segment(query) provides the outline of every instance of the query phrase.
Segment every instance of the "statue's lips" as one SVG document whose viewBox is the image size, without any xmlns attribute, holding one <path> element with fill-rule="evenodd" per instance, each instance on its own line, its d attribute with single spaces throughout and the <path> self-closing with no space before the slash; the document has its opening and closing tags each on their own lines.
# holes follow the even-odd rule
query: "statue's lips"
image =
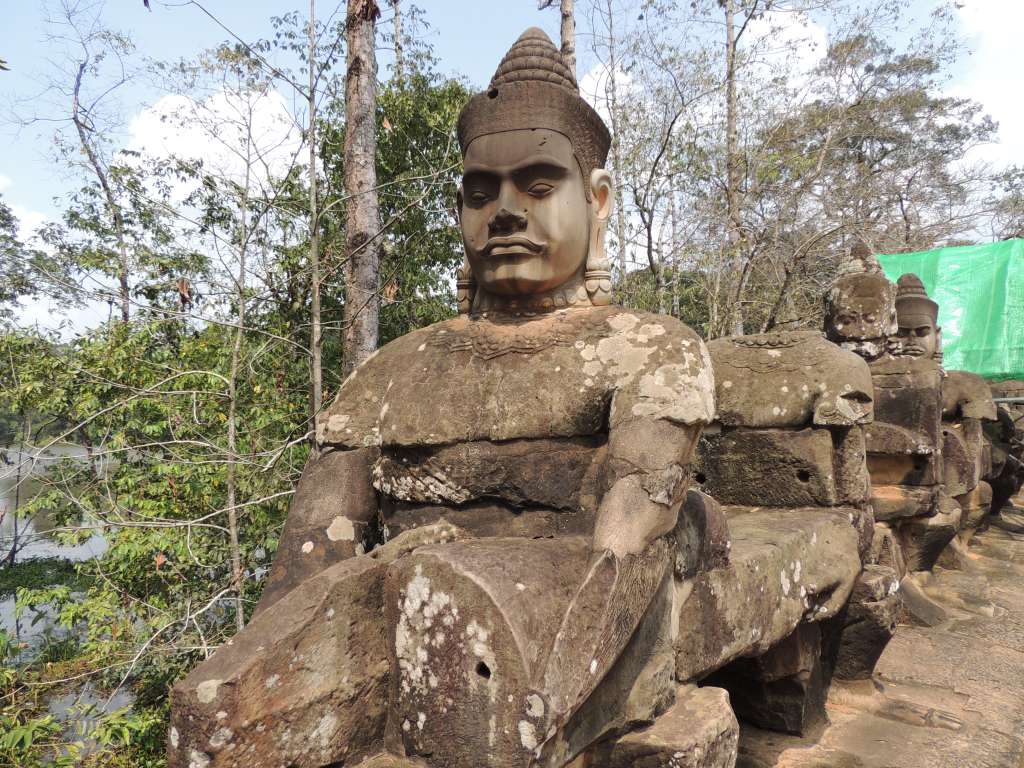
<svg viewBox="0 0 1024 768">
<path fill-rule="evenodd" d="M 486 257 L 530 256 L 542 254 L 546 249 L 546 244 L 539 244 L 527 238 L 520 236 L 502 236 L 489 239 L 482 250 L 482 255 Z"/>
</svg>

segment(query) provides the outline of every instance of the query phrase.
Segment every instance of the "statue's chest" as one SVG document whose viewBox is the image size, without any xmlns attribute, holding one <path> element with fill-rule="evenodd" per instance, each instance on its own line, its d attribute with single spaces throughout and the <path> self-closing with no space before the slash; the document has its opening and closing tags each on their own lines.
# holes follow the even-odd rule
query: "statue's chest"
<svg viewBox="0 0 1024 768">
<path fill-rule="evenodd" d="M 614 308 L 563 313 L 517 322 L 451 320 L 414 333 L 393 342 L 363 364 L 343 386 L 335 403 L 318 419 L 318 439 L 325 444 L 356 446 L 373 445 L 407 447 L 448 445 L 463 442 L 589 436 L 607 432 L 612 395 L 663 357 L 654 340 L 666 333 L 661 324 L 647 324 Z"/>
<path fill-rule="evenodd" d="M 501 441 L 524 438 L 555 438 L 598 434 L 605 430 L 611 393 L 602 381 L 585 374 L 575 347 L 553 346 L 533 352 L 510 352 L 494 357 L 483 357 L 467 349 L 443 350 L 423 360 L 412 359 L 403 373 L 389 380 L 381 404 L 379 426 L 382 445 L 433 445 L 478 440 Z"/>
</svg>

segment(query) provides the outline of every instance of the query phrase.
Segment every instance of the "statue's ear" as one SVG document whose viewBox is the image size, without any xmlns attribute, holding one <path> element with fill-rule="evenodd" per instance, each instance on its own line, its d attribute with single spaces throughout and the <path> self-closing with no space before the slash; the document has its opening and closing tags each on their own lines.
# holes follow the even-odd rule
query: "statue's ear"
<svg viewBox="0 0 1024 768">
<path fill-rule="evenodd" d="M 607 221 L 613 211 L 613 182 L 610 173 L 604 169 L 594 169 L 591 174 L 590 182 L 592 197 L 592 205 L 594 209 L 596 218 L 600 221 Z"/>
</svg>

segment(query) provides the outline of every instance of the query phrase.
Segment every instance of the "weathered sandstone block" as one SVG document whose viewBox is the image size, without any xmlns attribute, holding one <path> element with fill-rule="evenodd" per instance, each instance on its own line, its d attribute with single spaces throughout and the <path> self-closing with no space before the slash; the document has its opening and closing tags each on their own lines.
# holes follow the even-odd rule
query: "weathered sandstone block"
<svg viewBox="0 0 1024 768">
<path fill-rule="evenodd" d="M 698 680 L 736 658 L 762 654 L 791 634 L 801 622 L 822 620 L 837 614 L 851 593 L 861 568 L 859 526 L 864 515 L 860 510 L 842 507 L 833 509 L 759 510 L 729 516 L 732 541 L 729 565 L 676 583 L 676 678 L 681 681 Z"/>
<path fill-rule="evenodd" d="M 868 564 L 858 579 L 846 611 L 840 619 L 842 630 L 836 651 L 834 677 L 841 679 L 865 679 L 870 677 L 877 661 L 894 634 L 902 611 L 902 595 L 900 589 L 900 580 L 894 569 L 885 566 Z"/>
<path fill-rule="evenodd" d="M 931 570 L 945 548 L 960 530 L 962 513 L 960 506 L 949 496 L 940 493 L 938 509 L 934 515 L 927 517 L 916 517 L 901 521 L 895 529 L 897 537 L 901 545 L 909 572 Z"/>
<path fill-rule="evenodd" d="M 383 599 L 385 566 L 371 558 L 353 558 L 335 565 L 310 578 L 272 608 L 257 615 L 246 628 L 173 688 L 168 757 L 169 768 L 277 768 L 282 765 L 311 768 L 353 760 L 379 748 L 386 722 L 389 679 L 387 632 L 380 607 Z"/>
<path fill-rule="evenodd" d="M 831 431 L 825 428 L 793 430 L 735 428 L 715 434 L 704 433 L 694 468 L 703 489 L 722 504 L 783 507 L 835 506 L 839 503 L 833 459 L 833 441 Z"/>
<path fill-rule="evenodd" d="M 390 641 L 393 664 L 398 673 L 392 682 L 389 736 L 406 755 L 419 756 L 431 765 L 465 768 L 482 763 L 504 766 L 527 765 L 547 727 L 546 701 L 530 687 L 542 666 L 576 584 L 580 583 L 589 555 L 588 543 L 583 538 L 555 540 L 490 539 L 468 542 L 458 547 L 425 547 L 394 563 L 388 575 L 385 605 L 386 625 L 394 628 Z"/>
<path fill-rule="evenodd" d="M 380 452 L 376 447 L 350 451 L 325 450 L 317 460 L 308 462 L 293 498 L 275 561 L 256 612 L 261 612 L 310 577 L 341 561 L 364 551 L 366 538 L 377 515 L 377 496 L 371 482 L 371 469 Z"/>
<path fill-rule="evenodd" d="M 837 427 L 868 423 L 872 417 L 871 375 L 865 362 L 854 354 L 841 349 L 814 332 L 804 331 L 723 338 L 710 342 L 708 348 L 713 361 L 716 383 L 717 419 L 724 427 L 739 426 L 750 428 L 802 427 L 812 425 Z"/>
<path fill-rule="evenodd" d="M 736 762 L 739 727 L 730 705 L 728 693 L 720 688 L 685 686 L 677 692 L 675 705 L 663 714 L 648 728 L 628 734 L 619 740 L 595 749 L 584 763 L 589 768 L 733 768 Z"/>
<path fill-rule="evenodd" d="M 826 720 L 825 705 L 830 675 L 824 659 L 821 624 L 800 624 L 788 637 L 760 656 L 736 660 L 707 678 L 707 683 L 728 690 L 737 718 L 762 728 L 801 735 Z"/>
</svg>

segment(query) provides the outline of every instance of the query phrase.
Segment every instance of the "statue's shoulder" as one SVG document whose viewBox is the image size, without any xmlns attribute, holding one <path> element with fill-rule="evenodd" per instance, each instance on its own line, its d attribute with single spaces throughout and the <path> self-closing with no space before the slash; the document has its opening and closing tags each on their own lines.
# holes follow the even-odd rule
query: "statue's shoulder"
<svg viewBox="0 0 1024 768">
<path fill-rule="evenodd" d="M 318 442 L 354 448 L 381 444 L 380 423 L 387 407 L 386 396 L 395 383 L 408 376 L 410 366 L 431 347 L 438 333 L 442 335 L 453 331 L 464 323 L 464 318 L 455 318 L 412 331 L 391 341 L 377 350 L 354 370 L 343 382 L 332 404 L 321 413 L 316 420 Z"/>
<path fill-rule="evenodd" d="M 627 308 L 614 305 L 597 310 L 606 314 L 606 324 L 614 331 L 629 334 L 635 334 L 660 344 L 671 344 L 683 341 L 703 344 L 701 337 L 691 328 L 680 320 L 669 315 Z"/>
<path fill-rule="evenodd" d="M 636 417 L 652 417 L 685 424 L 706 424 L 712 420 L 714 413 L 714 379 L 711 360 L 706 345 L 697 333 L 679 320 L 670 316 L 618 307 L 610 308 L 605 319 L 608 331 L 603 339 L 580 350 L 582 357 L 593 357 L 588 364 L 617 390 L 610 415 L 611 426 Z"/>
<path fill-rule="evenodd" d="M 683 365 L 694 375 L 704 368 L 710 369 L 711 364 L 706 345 L 702 339 L 693 329 L 674 317 L 650 312 L 619 307 L 602 308 L 604 315 L 604 341 L 598 346 L 602 357 L 627 356 L 643 362 L 638 371 L 655 370 L 667 364 Z"/>
</svg>

